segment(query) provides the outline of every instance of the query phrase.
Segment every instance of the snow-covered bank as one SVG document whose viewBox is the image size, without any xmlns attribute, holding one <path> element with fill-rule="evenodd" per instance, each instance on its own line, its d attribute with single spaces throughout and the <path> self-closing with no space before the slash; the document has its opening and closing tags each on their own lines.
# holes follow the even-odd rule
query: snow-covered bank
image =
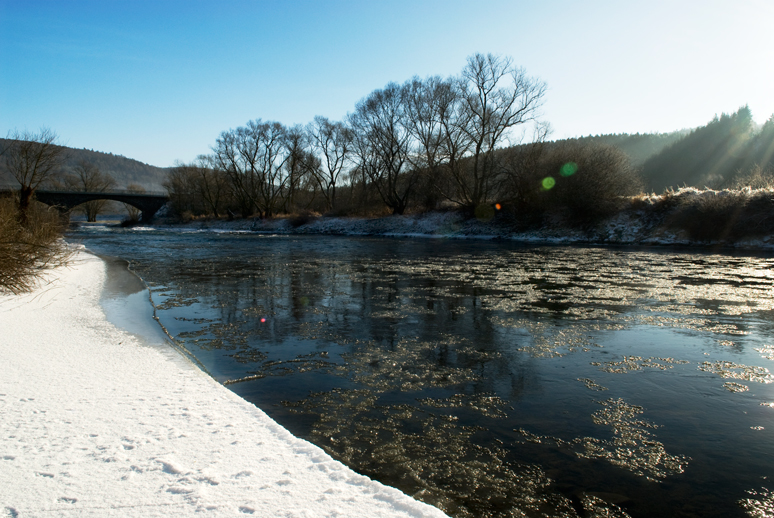
<svg viewBox="0 0 774 518">
<path fill-rule="evenodd" d="M 98 258 L 79 251 L 70 268 L 52 272 L 51 283 L 26 296 L 0 295 L 0 481 L 0 514 L 16 517 L 43 516 L 238 516 L 246 513 L 261 516 L 350 516 L 441 517 L 445 514 L 396 490 L 355 473 L 312 444 L 294 437 L 260 410 L 224 388 L 169 347 L 150 346 L 108 322 L 99 304 L 100 290 L 105 280 L 105 264 Z"/>
<path fill-rule="evenodd" d="M 179 224 L 159 222 L 151 226 L 133 228 L 139 231 L 146 229 L 161 229 L 185 231 L 238 232 L 252 232 L 268 234 L 312 234 L 356 236 L 422 237 L 468 239 L 501 239 L 534 244 L 582 244 L 623 246 L 630 245 L 638 246 L 669 245 L 715 248 L 721 247 L 754 250 L 774 250 L 774 236 L 770 235 L 755 238 L 716 240 L 703 240 L 693 239 L 685 232 L 662 225 L 658 218 L 631 209 L 592 226 L 581 229 L 569 227 L 560 223 L 553 224 L 549 223 L 538 229 L 518 230 L 504 217 L 496 217 L 489 221 L 478 220 L 453 211 L 373 218 L 339 217 L 280 218 L 266 220 L 248 219 L 228 221 L 221 219 L 202 219 Z"/>
</svg>

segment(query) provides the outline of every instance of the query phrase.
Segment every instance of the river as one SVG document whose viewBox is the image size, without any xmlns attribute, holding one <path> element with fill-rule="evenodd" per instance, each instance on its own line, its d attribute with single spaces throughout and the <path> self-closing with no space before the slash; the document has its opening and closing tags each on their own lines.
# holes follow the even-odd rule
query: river
<svg viewBox="0 0 774 518">
<path fill-rule="evenodd" d="M 774 505 L 774 330 L 774 255 L 669 249 L 538 246 L 475 240 L 368 238 L 112 229 L 100 226 L 71 231 L 67 237 L 100 255 L 125 259 L 149 287 L 159 322 L 211 375 L 297 435 L 315 443 L 352 468 L 441 508 L 452 516 L 698 516 L 772 516 Z"/>
</svg>

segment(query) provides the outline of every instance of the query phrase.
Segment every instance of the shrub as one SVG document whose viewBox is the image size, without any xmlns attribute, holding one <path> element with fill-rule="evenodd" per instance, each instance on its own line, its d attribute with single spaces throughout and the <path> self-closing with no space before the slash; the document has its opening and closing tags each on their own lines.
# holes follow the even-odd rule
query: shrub
<svg viewBox="0 0 774 518">
<path fill-rule="evenodd" d="M 24 224 L 20 223 L 18 200 L 12 197 L 0 198 L 0 291 L 4 292 L 19 293 L 31 290 L 42 273 L 47 269 L 65 264 L 71 253 L 61 238 L 61 220 L 58 211 L 36 202 L 31 204 L 26 211 L 26 219 Z"/>
<path fill-rule="evenodd" d="M 530 158 L 514 156 L 509 160 L 508 178 L 506 187 L 517 213 L 533 219 L 536 214 L 558 216 L 569 225 L 586 225 L 612 215 L 626 206 L 631 197 L 641 192 L 642 184 L 636 172 L 631 166 L 626 154 L 614 147 L 601 145 L 581 145 L 574 142 L 544 147 L 539 154 Z"/>
<path fill-rule="evenodd" d="M 293 215 L 289 218 L 289 222 L 292 228 L 297 228 L 306 224 L 315 219 L 318 216 L 310 211 L 305 210 Z"/>
</svg>

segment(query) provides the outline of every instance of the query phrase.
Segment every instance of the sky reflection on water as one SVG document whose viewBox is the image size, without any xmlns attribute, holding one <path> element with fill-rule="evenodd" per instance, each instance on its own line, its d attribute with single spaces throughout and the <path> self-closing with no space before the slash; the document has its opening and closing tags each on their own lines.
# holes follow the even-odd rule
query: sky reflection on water
<svg viewBox="0 0 774 518">
<path fill-rule="evenodd" d="M 150 286 L 161 323 L 220 380 L 298 435 L 311 440 L 356 470 L 397 487 L 456 516 L 743 516 L 771 506 L 774 429 L 772 370 L 774 260 L 770 256 L 709 254 L 690 251 L 557 247 L 525 247 L 504 243 L 430 240 L 115 232 L 98 234 L 83 232 L 71 235 L 99 253 L 127 258 Z"/>
</svg>

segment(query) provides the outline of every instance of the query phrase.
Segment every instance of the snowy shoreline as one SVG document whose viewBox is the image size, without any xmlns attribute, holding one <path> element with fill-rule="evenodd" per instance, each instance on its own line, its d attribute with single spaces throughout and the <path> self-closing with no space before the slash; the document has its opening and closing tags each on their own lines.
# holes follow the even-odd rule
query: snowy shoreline
<svg viewBox="0 0 774 518">
<path fill-rule="evenodd" d="M 0 387 L 0 510 L 7 516 L 188 516 L 342 516 L 443 517 L 442 511 L 352 471 L 313 444 L 295 437 L 260 410 L 210 378 L 167 344 L 149 344 L 108 322 L 98 300 L 106 279 L 105 261 L 79 250 L 68 267 L 52 271 L 46 283 L 34 292 L 23 296 L 0 295 L 0 362 L 4 367 Z"/>
<path fill-rule="evenodd" d="M 224 219 L 201 219 L 183 223 L 176 223 L 160 221 L 154 224 L 129 227 L 136 231 L 155 230 L 221 232 L 240 232 L 262 234 L 364 236 L 501 240 L 527 244 L 625 246 L 674 246 L 716 250 L 720 249 L 758 251 L 774 251 L 774 236 L 732 241 L 699 241 L 690 239 L 685 233 L 666 229 L 647 222 L 635 212 L 624 212 L 591 228 L 583 230 L 568 228 L 562 225 L 548 226 L 535 230 L 517 231 L 498 218 L 488 221 L 467 218 L 459 212 L 449 211 L 374 218 L 340 217 L 279 218 L 265 220 L 255 219 L 244 219 L 228 221 Z"/>
</svg>

